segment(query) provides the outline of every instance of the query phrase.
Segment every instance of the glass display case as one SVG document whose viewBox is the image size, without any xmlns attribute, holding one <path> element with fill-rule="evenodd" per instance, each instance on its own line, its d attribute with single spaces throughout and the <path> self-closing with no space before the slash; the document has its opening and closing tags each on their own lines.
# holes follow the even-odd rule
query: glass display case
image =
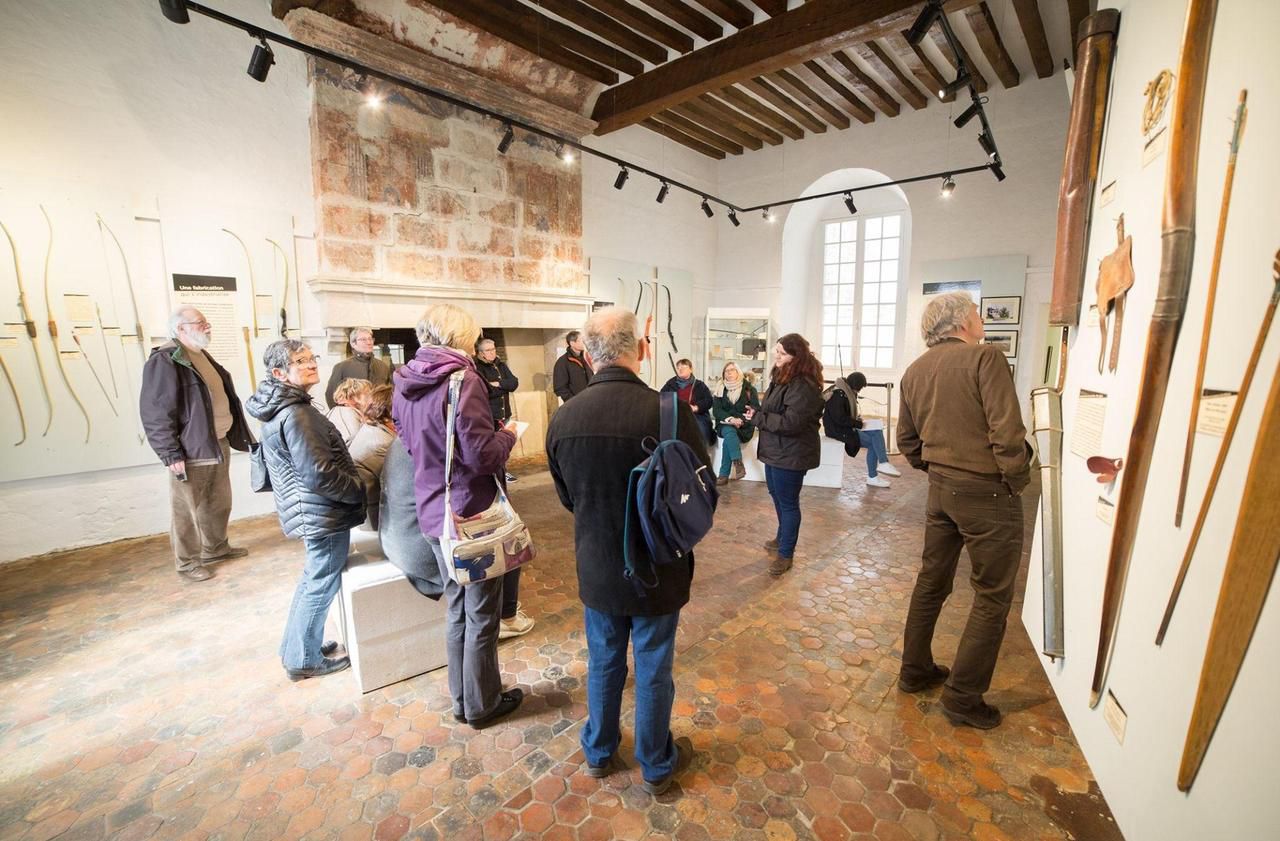
<svg viewBox="0 0 1280 841">
<path fill-rule="evenodd" d="M 700 376 L 715 395 L 722 383 L 721 373 L 726 363 L 733 361 L 761 392 L 767 387 L 766 379 L 771 366 L 771 351 L 775 339 L 770 310 L 766 309 L 734 308 L 708 308 L 707 316 L 705 361 Z"/>
</svg>

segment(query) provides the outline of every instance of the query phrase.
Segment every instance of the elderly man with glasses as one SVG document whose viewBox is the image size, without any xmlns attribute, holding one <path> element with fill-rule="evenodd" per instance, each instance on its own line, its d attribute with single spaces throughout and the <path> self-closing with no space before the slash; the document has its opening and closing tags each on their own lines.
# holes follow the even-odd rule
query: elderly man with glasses
<svg viewBox="0 0 1280 841">
<path fill-rule="evenodd" d="M 367 380 L 372 386 L 391 385 L 391 366 L 386 362 L 374 356 L 373 351 L 375 344 L 372 329 L 368 327 L 356 327 L 349 332 L 349 342 L 352 352 L 351 356 L 335 365 L 331 373 L 325 392 L 326 405 L 330 410 L 335 406 L 334 393 L 338 386 L 346 379 Z"/>
<path fill-rule="evenodd" d="M 229 373 L 206 352 L 211 339 L 211 326 L 198 309 L 182 306 L 171 315 L 169 325 L 170 341 L 154 348 L 144 368 L 140 398 L 140 414 L 150 446 L 168 469 L 171 504 L 171 539 L 177 573 L 188 582 L 206 581 L 212 574 L 205 564 L 248 555 L 247 549 L 230 546 L 226 534 L 232 503 L 229 469 L 231 448 L 246 452 L 252 439 Z"/>
</svg>

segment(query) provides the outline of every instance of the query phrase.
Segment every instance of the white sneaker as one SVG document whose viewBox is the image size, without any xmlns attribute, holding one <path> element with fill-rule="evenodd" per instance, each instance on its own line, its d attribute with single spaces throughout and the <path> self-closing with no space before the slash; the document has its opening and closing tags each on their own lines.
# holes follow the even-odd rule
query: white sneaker
<svg viewBox="0 0 1280 841">
<path fill-rule="evenodd" d="M 876 477 L 867 478 L 866 484 L 868 487 L 885 488 L 891 487 L 891 483 L 886 480 L 878 476 Z"/>
<path fill-rule="evenodd" d="M 887 463 L 880 463 L 877 468 L 877 472 L 896 478 L 902 476 L 899 470 L 891 464 L 886 462 Z"/>
<path fill-rule="evenodd" d="M 510 619 L 500 619 L 499 640 L 506 639 L 520 636 L 529 632 L 536 625 L 535 621 L 518 609 L 516 615 Z"/>
</svg>

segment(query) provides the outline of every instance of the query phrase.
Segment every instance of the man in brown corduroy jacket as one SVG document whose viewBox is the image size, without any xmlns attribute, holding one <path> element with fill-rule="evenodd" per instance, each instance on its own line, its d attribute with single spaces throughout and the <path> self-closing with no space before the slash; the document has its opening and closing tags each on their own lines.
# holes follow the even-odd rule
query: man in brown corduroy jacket
<svg viewBox="0 0 1280 841">
<path fill-rule="evenodd" d="M 900 418 L 897 430 L 898 447 L 914 468 L 929 472 L 929 490 L 922 566 L 913 591 L 904 637 L 900 690 L 913 693 L 946 683 L 940 703 L 951 723 L 989 729 L 1001 723 L 1001 712 L 984 702 L 1004 634 L 1022 548 L 1023 521 L 1020 495 L 1030 480 L 1030 452 L 1012 377 L 1001 349 L 982 343 L 984 330 L 977 306 L 966 293 L 948 293 L 932 299 L 923 314 L 921 328 L 929 349 L 907 369 L 901 380 Z M 950 594 L 961 549 L 967 547 L 971 561 L 974 603 L 951 670 L 935 663 L 930 645 L 942 605 Z"/>
</svg>

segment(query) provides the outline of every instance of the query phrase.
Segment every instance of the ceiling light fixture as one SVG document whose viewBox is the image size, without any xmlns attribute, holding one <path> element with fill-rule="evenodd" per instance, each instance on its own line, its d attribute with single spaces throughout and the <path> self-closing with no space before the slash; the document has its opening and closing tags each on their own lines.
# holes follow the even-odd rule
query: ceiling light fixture
<svg viewBox="0 0 1280 841">
<path fill-rule="evenodd" d="M 714 217 L 714 212 L 710 205 L 707 197 L 703 196 L 701 203 L 701 209 L 708 218 Z"/>
<path fill-rule="evenodd" d="M 767 207 L 762 210 L 762 218 L 767 222 L 772 223 L 775 221 L 775 217 L 770 208 Z"/>
<path fill-rule="evenodd" d="M 940 189 L 940 195 L 944 198 L 950 198 L 955 190 L 955 183 L 951 175 L 946 175 Z"/>
<path fill-rule="evenodd" d="M 906 39 L 910 45 L 915 46 L 919 45 L 940 14 L 940 8 L 930 0 L 924 6 L 917 18 L 906 34 Z"/>
<path fill-rule="evenodd" d="M 849 213 L 853 215 L 857 213 L 857 208 L 854 202 L 851 191 L 845 193 L 843 199 Z"/>
<path fill-rule="evenodd" d="M 987 155 L 989 159 L 994 161 L 997 156 L 996 148 L 993 140 L 987 132 L 984 131 L 978 135 L 978 141 L 983 150 Z"/>
<path fill-rule="evenodd" d="M 1006 177 L 1001 164 L 993 163 L 990 167 L 991 171 L 998 182 L 1002 182 Z"/>
<path fill-rule="evenodd" d="M 937 92 L 939 99 L 945 99 L 950 96 L 960 92 L 970 84 L 971 78 L 967 71 L 962 70 L 955 80 L 948 84 Z"/>
<path fill-rule="evenodd" d="M 562 141 L 557 145 L 557 156 L 567 165 L 573 163 L 575 156 L 572 148 Z"/>
<path fill-rule="evenodd" d="M 259 37 L 259 44 L 254 47 L 252 55 L 246 71 L 249 76 L 260 83 L 265 82 L 271 67 L 275 62 L 274 54 L 264 38 Z"/>
<path fill-rule="evenodd" d="M 166 19 L 176 24 L 187 24 L 190 20 L 186 0 L 160 0 L 160 5 L 162 13 Z"/>
<path fill-rule="evenodd" d="M 621 190 L 627 181 L 629 176 L 629 172 L 626 166 L 622 166 L 616 178 L 613 186 L 617 190 Z"/>
<path fill-rule="evenodd" d="M 737 228 L 741 224 L 738 218 L 735 210 L 730 209 L 728 213 L 728 217 L 733 226 Z"/>
<path fill-rule="evenodd" d="M 964 111 L 954 120 L 954 124 L 957 129 L 962 128 L 978 114 L 981 108 L 980 102 L 976 100 L 970 104 L 968 108 Z"/>
<path fill-rule="evenodd" d="M 507 123 L 505 126 L 505 131 L 497 147 L 498 154 L 506 154 L 514 139 L 514 130 L 511 124 Z"/>
<path fill-rule="evenodd" d="M 668 183 L 665 181 L 661 181 L 661 186 L 656 198 L 657 203 L 663 203 L 668 194 L 670 188 Z"/>
</svg>

